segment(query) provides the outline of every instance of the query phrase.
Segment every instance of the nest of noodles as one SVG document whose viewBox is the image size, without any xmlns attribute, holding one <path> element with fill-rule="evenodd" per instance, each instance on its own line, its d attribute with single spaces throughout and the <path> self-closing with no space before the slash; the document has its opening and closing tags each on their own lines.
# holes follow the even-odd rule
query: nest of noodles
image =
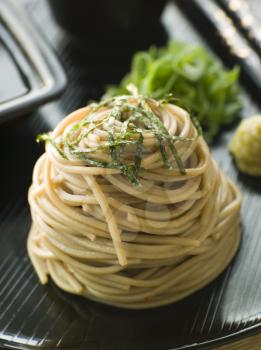
<svg viewBox="0 0 261 350">
<path fill-rule="evenodd" d="M 36 163 L 33 174 L 33 182 L 28 194 L 32 217 L 32 224 L 28 240 L 28 252 L 41 283 L 47 283 L 49 276 L 62 289 L 70 293 L 79 294 L 96 301 L 124 308 L 140 309 L 160 306 L 177 301 L 194 292 L 211 281 L 225 269 L 238 249 L 240 238 L 240 217 L 241 194 L 235 186 L 221 171 L 211 156 L 207 144 L 199 133 L 188 112 L 166 101 L 158 101 L 140 96 L 120 96 L 77 110 L 62 120 L 52 133 L 42 136 L 46 143 L 46 150 Z"/>
</svg>

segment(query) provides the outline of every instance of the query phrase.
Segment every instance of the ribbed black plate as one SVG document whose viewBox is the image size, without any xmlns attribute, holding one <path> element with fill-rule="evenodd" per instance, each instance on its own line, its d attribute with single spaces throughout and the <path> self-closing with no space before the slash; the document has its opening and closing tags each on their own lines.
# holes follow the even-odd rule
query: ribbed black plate
<svg viewBox="0 0 261 350">
<path fill-rule="evenodd" d="M 260 267 L 261 251 L 261 179 L 254 180 L 238 173 L 227 151 L 227 144 L 234 130 L 224 132 L 212 149 L 214 156 L 224 170 L 237 184 L 244 194 L 242 213 L 242 243 L 238 255 L 226 271 L 216 280 L 207 287 L 178 303 L 157 309 L 142 311 L 127 311 L 105 306 L 64 293 L 51 284 L 44 286 L 40 286 L 26 254 L 26 240 L 30 222 L 30 217 L 26 197 L 26 193 L 31 180 L 33 164 L 42 151 L 41 147 L 35 144 L 35 134 L 53 128 L 64 115 L 76 108 L 85 104 L 89 98 L 99 97 L 102 90 L 103 77 L 98 75 L 93 77 L 92 71 L 79 69 L 79 60 L 71 49 L 65 35 L 53 22 L 45 2 L 41 0 L 24 0 L 28 13 L 37 15 L 37 22 L 48 38 L 51 44 L 55 46 L 69 76 L 69 86 L 64 96 L 59 102 L 48 105 L 25 119 L 2 125 L 0 131 L 1 166 L 0 227 L 0 346 L 6 348 L 29 349 L 45 348 L 100 350 L 139 350 L 196 349 L 209 348 L 236 337 L 245 336 L 253 332 L 258 332 L 261 326 L 261 271 Z M 182 16 L 178 9 L 174 6 L 174 14 L 170 8 L 166 20 L 171 33 L 176 38 L 193 41 L 201 40 Z M 244 92 L 245 108 L 243 114 L 247 116 L 257 112 L 257 107 Z"/>
</svg>

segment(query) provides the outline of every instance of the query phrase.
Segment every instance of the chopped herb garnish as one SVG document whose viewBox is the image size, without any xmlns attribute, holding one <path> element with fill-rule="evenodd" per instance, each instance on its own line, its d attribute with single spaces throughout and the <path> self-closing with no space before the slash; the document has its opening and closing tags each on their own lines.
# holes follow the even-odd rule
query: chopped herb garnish
<svg viewBox="0 0 261 350">
<path fill-rule="evenodd" d="M 242 107 L 242 103 L 240 95 L 239 76 L 240 71 L 238 67 L 228 70 L 214 57 L 205 50 L 202 46 L 194 44 L 171 41 L 164 47 L 158 48 L 152 47 L 148 50 L 135 53 L 132 59 L 130 72 L 125 75 L 119 85 L 114 85 L 108 86 L 106 93 L 107 97 L 132 94 L 138 89 L 138 93 L 161 101 L 159 103 L 173 103 L 181 107 L 186 106 L 197 113 L 198 119 L 202 126 L 204 131 L 204 136 L 207 141 L 212 141 L 222 127 L 230 124 L 237 118 Z"/>
<path fill-rule="evenodd" d="M 50 131 L 49 133 L 41 134 L 37 135 L 36 140 L 37 143 L 42 142 L 50 142 L 60 155 L 65 159 L 67 159 L 67 158 L 64 152 L 61 147 L 60 147 L 58 143 L 56 143 L 54 139 L 52 137 Z"/>
<path fill-rule="evenodd" d="M 161 120 L 155 112 L 153 108 L 154 101 L 147 97 L 139 95 L 137 89 L 133 86 L 129 86 L 135 99 L 135 103 L 131 103 L 128 96 L 120 96 L 106 99 L 91 105 L 91 112 L 87 117 L 72 126 L 70 130 L 65 133 L 59 142 L 52 137 L 50 133 L 39 135 L 37 138 L 37 142 L 43 141 L 51 143 L 62 157 L 66 159 L 72 158 L 80 160 L 90 166 L 97 167 L 115 169 L 119 169 L 122 175 L 126 177 L 133 186 L 139 186 L 140 183 L 138 178 L 141 166 L 144 138 L 144 133 L 146 130 L 152 132 L 158 141 L 159 148 L 164 166 L 169 169 L 173 169 L 173 161 L 175 162 L 181 174 L 186 174 L 185 167 L 176 147 L 174 142 L 194 142 L 202 132 L 196 120 L 192 119 L 197 131 L 197 135 L 193 137 L 171 136 Z M 104 124 L 103 130 L 107 132 L 108 136 L 107 140 L 99 145 L 94 147 L 86 146 L 85 142 L 90 134 Z M 106 110 L 109 109 L 103 119 L 95 120 L 95 112 Z M 107 162 L 99 160 L 98 153 L 102 151 L 106 151 L 109 157 Z M 170 95 L 158 102 L 158 107 L 163 104 L 173 101 L 174 97 Z M 133 150 L 130 155 L 126 150 L 126 146 L 131 146 Z M 121 126 L 119 131 L 119 120 Z"/>
</svg>

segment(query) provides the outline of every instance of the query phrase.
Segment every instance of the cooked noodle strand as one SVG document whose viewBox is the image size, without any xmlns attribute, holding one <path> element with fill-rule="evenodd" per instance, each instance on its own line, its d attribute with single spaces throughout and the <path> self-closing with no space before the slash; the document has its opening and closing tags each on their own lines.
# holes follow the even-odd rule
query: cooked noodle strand
<svg viewBox="0 0 261 350">
<path fill-rule="evenodd" d="M 28 195 L 33 222 L 28 239 L 28 253 L 42 284 L 47 283 L 49 275 L 58 286 L 68 292 L 82 295 L 90 299 L 119 307 L 139 309 L 161 306 L 184 298 L 208 283 L 221 273 L 230 262 L 238 248 L 240 240 L 240 218 L 241 194 L 234 184 L 226 178 L 212 158 L 207 145 L 201 136 L 197 136 L 197 132 L 187 112 L 180 108 L 169 104 L 161 105 L 153 100 L 149 100 L 149 108 L 161 121 L 164 128 L 153 119 L 154 126 L 145 127 L 142 111 L 135 115 L 135 107 L 140 108 L 136 97 L 129 97 L 126 102 L 133 114 L 133 121 L 124 124 L 124 112 L 130 116 L 119 103 L 115 110 L 105 103 L 101 109 L 88 107 L 76 111 L 63 120 L 50 135 L 60 148 L 47 141 L 46 151 L 36 163 L 33 176 L 33 182 Z M 175 158 L 165 144 L 160 146 L 159 127 L 168 131 L 167 137 L 176 138 L 175 144 Z M 140 157 L 140 171 L 129 173 L 131 161 Z M 129 133 L 129 144 L 124 138 L 122 129 Z M 180 171 L 178 161 L 183 163 L 185 174 Z M 169 170 L 165 166 L 171 157 L 172 166 Z M 116 113 L 117 117 L 112 127 L 111 117 Z M 113 149 L 112 142 L 119 142 L 118 148 Z M 144 144 L 137 146 L 142 134 Z M 65 142 L 66 137 L 70 138 L 69 147 Z M 139 184 L 135 186 L 130 182 L 138 180 Z M 75 152 L 74 146 L 77 142 L 78 148 Z"/>
</svg>

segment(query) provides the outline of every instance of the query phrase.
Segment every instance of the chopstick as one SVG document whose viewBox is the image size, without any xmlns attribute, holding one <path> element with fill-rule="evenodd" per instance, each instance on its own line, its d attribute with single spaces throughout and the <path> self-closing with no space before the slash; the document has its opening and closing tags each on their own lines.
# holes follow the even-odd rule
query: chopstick
<svg viewBox="0 0 261 350">
<path fill-rule="evenodd" d="M 217 0 L 221 7 L 231 16 L 242 32 L 247 38 L 259 55 L 261 56 L 261 26 L 253 14 L 249 5 L 249 2 L 245 0 Z"/>
<path fill-rule="evenodd" d="M 193 24 L 201 33 L 206 39 L 208 43 L 229 65 L 233 65 L 236 63 L 240 65 L 243 77 L 243 81 L 247 84 L 252 93 L 258 96 L 260 101 L 261 83 L 261 58 L 249 44 L 246 38 L 239 31 L 232 20 L 217 3 L 211 0 L 189 0 L 187 1 L 178 1 L 177 4 Z"/>
</svg>

